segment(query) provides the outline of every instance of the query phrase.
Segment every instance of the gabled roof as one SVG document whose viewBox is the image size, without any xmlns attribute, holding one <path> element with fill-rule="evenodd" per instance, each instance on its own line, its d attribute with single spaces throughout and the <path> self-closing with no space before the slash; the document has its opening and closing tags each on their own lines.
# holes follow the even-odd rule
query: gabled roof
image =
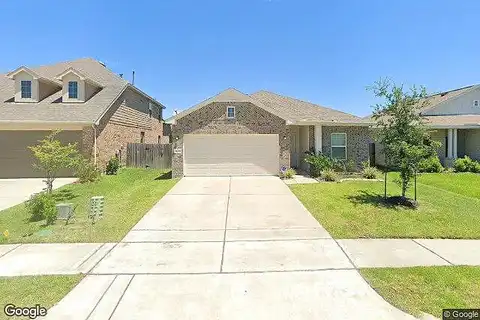
<svg viewBox="0 0 480 320">
<path fill-rule="evenodd" d="M 56 85 L 57 86 L 61 86 L 61 83 L 58 82 L 53 79 L 49 79 L 42 76 L 37 73 L 29 68 L 25 66 L 22 66 L 12 71 L 7 74 L 7 77 L 13 80 L 15 76 L 22 72 L 24 72 L 32 76 L 34 79 L 39 80 Z"/>
<path fill-rule="evenodd" d="M 9 78 L 7 74 L 0 74 L 0 122 L 61 122 L 96 123 L 106 112 L 109 108 L 127 88 L 131 88 L 146 97 L 154 101 L 164 109 L 163 105 L 151 98 L 142 91 L 129 83 L 96 60 L 89 58 L 85 58 L 64 62 L 27 69 L 43 78 L 55 81 L 56 77 L 69 70 L 74 70 L 90 80 L 100 85 L 101 90 L 84 103 L 65 103 L 61 101 L 62 94 L 61 89 L 37 103 L 19 103 L 13 102 L 14 92 L 14 81 Z"/>
<path fill-rule="evenodd" d="M 284 115 L 280 112 L 265 105 L 259 101 L 233 88 L 229 88 L 210 98 L 209 98 L 190 108 L 181 112 L 166 121 L 177 120 L 197 110 L 214 102 L 227 102 L 225 103 L 234 102 L 244 102 L 251 103 L 281 118 L 286 119 Z"/>
<path fill-rule="evenodd" d="M 429 114 L 433 109 L 458 97 L 469 92 L 480 88 L 480 85 L 472 85 L 437 93 L 428 96 L 418 102 L 419 112 L 425 120 L 425 125 L 436 128 L 446 128 L 453 127 L 457 128 L 461 127 L 466 128 L 473 128 L 480 127 L 480 114 L 473 114 L 445 115 Z M 369 114 L 368 118 L 373 121 L 373 116 Z"/>
<path fill-rule="evenodd" d="M 371 121 L 353 115 L 330 108 L 293 98 L 280 95 L 266 91 L 258 91 L 250 96 L 273 109 L 285 114 L 291 123 L 317 123 L 327 125 L 341 124 L 348 125 L 369 125 Z"/>
<path fill-rule="evenodd" d="M 260 91 L 250 95 L 245 94 L 235 89 L 230 88 L 168 119 L 167 121 L 177 120 L 213 102 L 247 102 L 257 106 L 285 120 L 289 124 L 313 123 L 324 124 L 330 124 L 369 125 L 370 122 L 358 117 L 329 108 L 319 106 L 311 103 L 288 97 L 281 96 L 267 91 Z"/>
<path fill-rule="evenodd" d="M 70 67 L 61 73 L 55 76 L 55 79 L 60 80 L 64 79 L 62 78 L 69 74 L 73 74 L 77 76 L 80 80 L 85 81 L 93 85 L 98 87 L 102 87 L 102 85 L 95 81 L 89 78 L 81 72 L 72 67 Z"/>
<path fill-rule="evenodd" d="M 424 99 L 422 99 L 419 103 L 424 105 L 420 110 L 421 113 L 424 113 L 450 100 L 466 93 L 470 91 L 475 89 L 480 88 L 480 85 L 471 85 L 468 86 L 443 92 L 433 94 L 428 96 Z"/>
</svg>

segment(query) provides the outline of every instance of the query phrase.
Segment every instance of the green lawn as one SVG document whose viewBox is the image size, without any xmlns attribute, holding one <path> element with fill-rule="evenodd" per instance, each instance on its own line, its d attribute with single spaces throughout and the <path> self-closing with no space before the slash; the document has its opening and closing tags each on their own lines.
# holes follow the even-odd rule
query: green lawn
<svg viewBox="0 0 480 320">
<path fill-rule="evenodd" d="M 480 204 L 480 198 L 474 196 L 478 191 L 480 184 L 480 175 L 468 174 L 426 174 L 419 177 L 417 189 L 420 206 L 417 210 L 383 205 L 381 200 L 383 196 L 383 182 L 363 181 L 348 181 L 340 183 L 325 183 L 292 185 L 291 189 L 318 221 L 336 238 L 480 238 L 480 215 L 478 211 Z M 389 177 L 388 190 L 390 195 L 398 195 L 400 191 L 398 185 L 393 182 L 394 174 Z"/>
<path fill-rule="evenodd" d="M 0 319 L 14 319 L 5 315 L 3 309 L 6 304 L 13 304 L 16 306 L 35 306 L 35 304 L 39 304 L 43 307 L 49 308 L 62 299 L 71 289 L 78 284 L 84 275 L 68 275 L 66 276 L 33 276 L 11 277 L 0 277 L 0 305 L 2 309 L 0 313 Z M 22 319 L 27 319 L 27 317 L 22 317 Z M 19 319 L 17 316 L 15 319 Z"/>
<path fill-rule="evenodd" d="M 472 173 L 446 173 L 444 174 L 422 174 L 418 180 L 418 182 L 449 191 L 469 197 L 480 199 L 480 175 Z"/>
<path fill-rule="evenodd" d="M 163 179 L 163 172 L 150 169 L 135 169 L 130 168 L 120 170 L 117 176 L 102 176 L 101 180 L 93 183 L 68 185 L 59 189 L 54 192 L 60 201 L 71 202 L 78 205 L 76 212 L 76 218 L 67 225 L 62 221 L 57 221 L 55 225 L 44 227 L 45 221 L 35 222 L 28 222 L 29 216 L 24 203 L 0 212 L 0 243 L 25 243 L 48 242 L 115 242 L 121 240 L 125 235 L 162 196 L 173 187 L 177 180 L 171 179 Z M 94 224 L 87 218 L 89 198 L 96 195 L 105 197 L 105 205 L 104 218 Z M 1 235 L 6 229 L 9 233 L 8 239 Z"/>
<path fill-rule="evenodd" d="M 441 310 L 447 308 L 478 308 L 480 300 L 480 267 L 449 266 L 445 267 L 429 267 L 395 268 L 361 269 L 360 272 L 373 288 L 389 302 L 396 307 L 416 316 L 419 316 L 421 312 L 425 312 L 441 318 Z"/>
</svg>

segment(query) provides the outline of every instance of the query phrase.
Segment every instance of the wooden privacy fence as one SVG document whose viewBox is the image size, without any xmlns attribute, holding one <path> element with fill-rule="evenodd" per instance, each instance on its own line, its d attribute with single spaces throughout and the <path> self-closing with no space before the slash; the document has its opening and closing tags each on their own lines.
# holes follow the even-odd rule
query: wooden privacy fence
<svg viewBox="0 0 480 320">
<path fill-rule="evenodd" d="M 127 157 L 126 161 L 127 167 L 151 168 L 160 169 L 171 169 L 172 163 L 172 144 L 152 144 L 132 143 L 128 143 L 127 148 Z"/>
</svg>

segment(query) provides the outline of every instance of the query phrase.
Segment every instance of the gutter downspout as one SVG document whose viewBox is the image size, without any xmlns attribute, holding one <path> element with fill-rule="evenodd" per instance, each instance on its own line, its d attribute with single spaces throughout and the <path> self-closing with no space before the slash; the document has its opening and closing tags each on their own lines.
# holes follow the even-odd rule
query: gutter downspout
<svg viewBox="0 0 480 320">
<path fill-rule="evenodd" d="M 94 124 L 92 124 L 92 126 L 94 134 L 94 163 L 95 167 L 97 163 L 97 144 L 96 129 L 96 125 Z"/>
</svg>

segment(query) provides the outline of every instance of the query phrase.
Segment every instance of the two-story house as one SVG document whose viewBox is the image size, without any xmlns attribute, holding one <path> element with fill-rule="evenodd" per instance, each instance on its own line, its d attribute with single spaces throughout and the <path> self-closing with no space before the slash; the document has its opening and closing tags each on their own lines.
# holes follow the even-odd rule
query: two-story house
<svg viewBox="0 0 480 320">
<path fill-rule="evenodd" d="M 0 74 L 0 178 L 41 177 L 41 173 L 33 167 L 34 160 L 32 152 L 28 147 L 36 144 L 53 130 L 60 129 L 59 139 L 65 143 L 76 143 L 79 150 L 93 161 L 100 167 L 104 167 L 107 161 L 113 156 L 118 155 L 123 161 L 126 157 L 126 148 L 128 142 L 160 143 L 164 141 L 162 112 L 163 105 L 109 69 L 103 64 L 93 59 L 87 58 L 32 68 L 22 66 L 6 74 Z"/>
<path fill-rule="evenodd" d="M 425 101 L 421 101 L 422 105 L 420 113 L 423 117 L 433 139 L 441 143 L 437 153 L 442 164 L 447 167 L 451 167 L 455 159 L 467 156 L 480 161 L 480 85 L 470 86 L 439 93 L 428 96 Z M 376 164 L 385 165 L 385 160 L 381 150 L 381 146 L 377 143 L 376 150 Z"/>
</svg>

